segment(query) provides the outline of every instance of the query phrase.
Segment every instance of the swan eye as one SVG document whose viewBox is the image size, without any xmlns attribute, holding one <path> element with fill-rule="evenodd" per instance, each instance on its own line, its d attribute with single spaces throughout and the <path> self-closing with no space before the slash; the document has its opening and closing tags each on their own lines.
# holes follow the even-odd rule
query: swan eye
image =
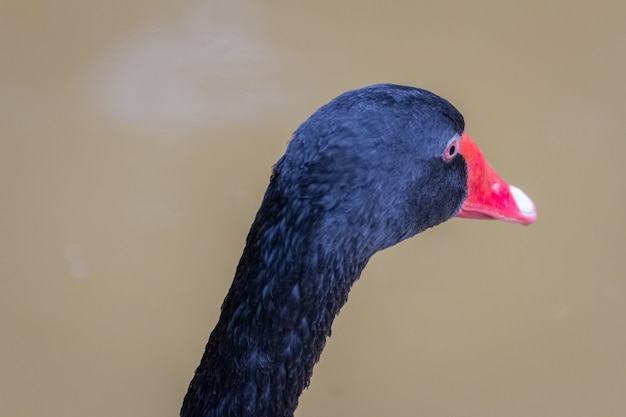
<svg viewBox="0 0 626 417">
<path fill-rule="evenodd" d="M 458 153 L 459 149 L 459 139 L 457 138 L 453 140 L 449 143 L 443 154 L 444 160 L 448 161 L 452 159 Z"/>
</svg>

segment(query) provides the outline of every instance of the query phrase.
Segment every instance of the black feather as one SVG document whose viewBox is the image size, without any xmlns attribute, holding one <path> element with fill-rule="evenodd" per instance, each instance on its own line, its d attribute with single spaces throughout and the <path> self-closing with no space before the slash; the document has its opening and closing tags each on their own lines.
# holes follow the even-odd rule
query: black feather
<svg viewBox="0 0 626 417">
<path fill-rule="evenodd" d="M 182 417 L 237 416 L 292 417 L 302 390 L 307 386 L 331 330 L 332 322 L 347 299 L 349 290 L 373 254 L 450 218 L 458 211 L 467 193 L 467 168 L 461 155 L 447 162 L 442 156 L 450 140 L 464 131 L 463 117 L 449 102 L 427 91 L 410 87 L 384 84 L 344 93 L 318 110 L 297 129 L 284 155 L 276 164 L 261 206 L 253 223 L 231 287 L 223 303 L 220 318 L 210 337 L 200 364 L 189 387 L 181 412 Z"/>
</svg>

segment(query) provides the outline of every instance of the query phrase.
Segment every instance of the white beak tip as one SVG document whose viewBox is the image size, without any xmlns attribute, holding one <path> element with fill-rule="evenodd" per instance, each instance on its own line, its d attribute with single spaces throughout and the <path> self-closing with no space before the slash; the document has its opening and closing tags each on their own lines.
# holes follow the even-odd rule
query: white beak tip
<svg viewBox="0 0 626 417">
<path fill-rule="evenodd" d="M 510 190 L 512 196 L 516 203 L 518 208 L 524 217 L 525 216 L 530 223 L 534 222 L 537 218 L 536 207 L 534 203 L 527 194 L 520 189 L 512 185 L 509 185 Z"/>
</svg>

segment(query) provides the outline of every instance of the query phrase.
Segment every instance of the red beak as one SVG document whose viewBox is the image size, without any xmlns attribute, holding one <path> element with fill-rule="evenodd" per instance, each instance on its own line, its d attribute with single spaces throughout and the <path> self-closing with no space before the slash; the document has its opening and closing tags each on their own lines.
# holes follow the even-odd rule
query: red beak
<svg viewBox="0 0 626 417">
<path fill-rule="evenodd" d="M 528 225 L 536 221 L 536 209 L 534 203 L 523 191 L 505 182 L 489 164 L 478 147 L 467 134 L 463 133 L 460 143 L 460 152 L 465 158 L 468 169 L 468 196 L 456 217 L 478 219 L 497 219 L 509 222 L 519 223 Z"/>
</svg>

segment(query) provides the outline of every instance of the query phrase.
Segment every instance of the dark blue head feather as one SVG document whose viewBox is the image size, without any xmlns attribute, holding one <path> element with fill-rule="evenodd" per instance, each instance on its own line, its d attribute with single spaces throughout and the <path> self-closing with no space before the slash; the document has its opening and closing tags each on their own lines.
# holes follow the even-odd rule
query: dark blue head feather
<svg viewBox="0 0 626 417">
<path fill-rule="evenodd" d="M 382 84 L 344 93 L 319 109 L 297 129 L 284 155 L 276 164 L 265 196 L 251 229 L 230 290 L 223 304 L 220 319 L 209 339 L 204 355 L 191 383 L 181 411 L 183 417 L 216 416 L 291 416 L 296 408 L 299 395 L 307 385 L 331 330 L 332 321 L 346 300 L 351 286 L 374 253 L 448 219 L 458 211 L 467 193 L 467 168 L 461 155 L 448 160 L 442 156 L 450 141 L 464 131 L 464 118 L 449 102 L 425 90 L 397 85 Z"/>
</svg>

